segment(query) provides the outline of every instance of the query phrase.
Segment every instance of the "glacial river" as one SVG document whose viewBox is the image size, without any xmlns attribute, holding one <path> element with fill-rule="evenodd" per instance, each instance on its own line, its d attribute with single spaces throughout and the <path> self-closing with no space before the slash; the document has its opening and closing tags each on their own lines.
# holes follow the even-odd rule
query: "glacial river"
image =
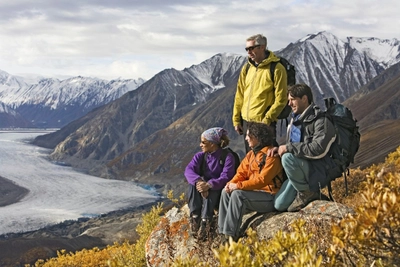
<svg viewBox="0 0 400 267">
<path fill-rule="evenodd" d="M 26 141 L 47 132 L 20 132 L 0 131 L 0 176 L 13 181 L 18 185 L 26 188 L 30 191 L 23 199 L 16 203 L 0 208 L 0 234 L 36 230 L 45 226 L 80 217 L 89 217 L 129 207 L 134 207 L 156 201 L 158 197 L 155 191 L 143 189 L 132 182 L 103 179 L 75 171 L 70 167 L 57 165 L 46 159 L 51 150 L 31 145 Z"/>
</svg>

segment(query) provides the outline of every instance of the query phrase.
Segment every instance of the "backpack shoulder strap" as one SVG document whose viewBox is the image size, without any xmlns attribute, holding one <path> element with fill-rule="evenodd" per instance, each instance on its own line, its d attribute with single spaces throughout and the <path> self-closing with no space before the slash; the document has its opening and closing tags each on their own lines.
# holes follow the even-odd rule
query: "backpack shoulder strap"
<svg viewBox="0 0 400 267">
<path fill-rule="evenodd" d="M 219 161 L 220 165 L 224 166 L 225 165 L 225 161 L 228 153 L 229 153 L 229 148 L 225 149 L 222 149 L 222 150 Z"/>
<path fill-rule="evenodd" d="M 273 84 L 274 82 L 274 73 L 276 66 L 279 62 L 271 62 L 270 65 L 270 70 L 271 80 Z M 275 90 L 275 87 L 274 88 Z"/>
<path fill-rule="evenodd" d="M 260 173 L 266 162 L 266 160 L 267 154 L 261 152 L 263 155 L 262 159 L 259 164 L 258 166 L 259 168 L 259 173 Z"/>
<path fill-rule="evenodd" d="M 200 166 L 200 176 L 203 176 L 204 177 L 206 166 L 207 158 L 207 154 L 205 153 L 204 152 Z"/>
<path fill-rule="evenodd" d="M 248 62 L 246 64 L 246 68 L 245 73 L 247 76 L 248 71 L 250 67 L 250 63 Z"/>
</svg>

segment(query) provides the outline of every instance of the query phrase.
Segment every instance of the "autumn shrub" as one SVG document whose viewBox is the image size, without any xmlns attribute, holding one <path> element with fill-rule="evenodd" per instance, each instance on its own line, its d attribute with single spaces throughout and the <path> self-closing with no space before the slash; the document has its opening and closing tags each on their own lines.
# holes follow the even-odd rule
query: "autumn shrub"
<svg viewBox="0 0 400 267">
<path fill-rule="evenodd" d="M 46 261 L 42 260 L 37 261 L 34 266 L 37 267 L 79 267 L 83 266 L 90 267 L 107 267 L 107 261 L 110 257 L 110 253 L 117 248 L 114 246 L 109 246 L 104 249 L 100 249 L 96 247 L 89 250 L 84 249 L 75 253 L 69 253 L 64 250 L 58 251 L 56 258 L 52 258 Z"/>
<path fill-rule="evenodd" d="M 360 193 L 363 199 L 363 203 L 358 207 L 356 215 L 350 215 L 343 219 L 339 225 L 333 226 L 332 231 L 333 237 L 333 242 L 330 253 L 334 256 L 338 264 L 358 266 L 400 266 L 400 207 L 399 203 L 400 197 L 400 146 L 396 151 L 388 155 L 384 164 L 377 165 L 373 165 L 366 170 L 367 181 L 363 185 L 363 189 Z"/>
<path fill-rule="evenodd" d="M 176 207 L 180 208 L 184 206 L 187 202 L 187 200 L 185 195 L 183 192 L 179 197 L 175 197 L 174 192 L 173 190 L 169 190 L 167 194 L 167 198 L 173 202 L 171 203 L 174 203 Z"/>
<path fill-rule="evenodd" d="M 142 223 L 137 226 L 136 230 L 140 236 L 136 243 L 131 245 L 126 243 L 118 252 L 114 254 L 108 262 L 110 267 L 124 267 L 128 266 L 137 267 L 146 266 L 145 248 L 145 244 L 148 238 L 153 230 L 159 222 L 161 218 L 160 214 L 161 214 L 163 210 L 162 203 L 160 203 L 156 206 L 153 206 L 150 212 L 144 214 L 142 219 Z"/>
</svg>

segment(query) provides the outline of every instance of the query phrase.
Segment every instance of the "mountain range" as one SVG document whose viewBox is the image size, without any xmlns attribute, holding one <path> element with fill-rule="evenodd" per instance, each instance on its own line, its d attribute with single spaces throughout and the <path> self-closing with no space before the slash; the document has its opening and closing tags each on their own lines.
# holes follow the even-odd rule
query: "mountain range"
<svg viewBox="0 0 400 267">
<path fill-rule="evenodd" d="M 159 185 L 162 190 L 172 189 L 183 192 L 185 186 L 183 170 L 195 152 L 199 151 L 198 145 L 201 132 L 210 127 L 221 126 L 228 130 L 231 141 L 231 147 L 244 157 L 243 139 L 234 132 L 231 120 L 232 107 L 239 71 L 246 61 L 246 57 L 228 53 L 220 53 L 201 63 L 181 70 L 167 69 L 159 73 L 133 90 L 130 90 L 120 97 L 94 109 L 67 124 L 56 132 L 36 138 L 34 144 L 53 149 L 51 159 L 67 162 L 76 168 L 87 170 L 91 174 L 107 178 L 125 179 L 142 183 Z M 349 37 L 345 40 L 341 40 L 328 32 L 322 32 L 315 34 L 311 34 L 275 53 L 287 59 L 296 67 L 296 81 L 309 84 L 313 90 L 317 104 L 323 107 L 323 98 L 331 96 L 348 105 L 359 122 L 362 135 L 361 146 L 354 165 L 362 167 L 382 159 L 383 151 L 400 145 L 396 133 L 398 123 L 399 105 L 398 97 L 400 49 L 398 40 L 382 40 L 375 38 L 363 38 Z M 5 101 L 3 95 L 1 101 L 17 110 L 17 106 Z M 82 85 L 85 78 L 79 77 L 70 80 L 78 79 Z M 88 104 L 90 99 L 86 98 L 80 105 Z M 385 137 L 384 150 L 380 142 Z M 279 130 L 280 135 L 285 132 L 284 128 Z M 39 101 L 49 111 L 51 106 L 46 106 Z M 371 153 L 373 147 L 378 153 Z"/>
<path fill-rule="evenodd" d="M 128 91 L 133 90 L 145 82 L 143 79 L 132 80 L 126 80 L 120 79 L 108 81 L 95 78 L 74 77 L 63 80 L 51 78 L 39 78 L 35 81 L 21 77 L 11 75 L 4 71 L 0 71 L 0 105 L 7 108 L 0 110 L 0 116 L 9 119 L 0 121 L 0 127 L 44 127 L 59 128 L 66 125 L 70 122 L 83 116 L 95 108 L 103 105 L 118 98 Z"/>
</svg>

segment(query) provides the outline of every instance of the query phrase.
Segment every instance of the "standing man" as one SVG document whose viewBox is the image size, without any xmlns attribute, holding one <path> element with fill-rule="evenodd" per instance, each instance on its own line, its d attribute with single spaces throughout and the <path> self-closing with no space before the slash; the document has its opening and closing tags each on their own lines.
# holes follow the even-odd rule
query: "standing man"
<svg viewBox="0 0 400 267">
<path fill-rule="evenodd" d="M 233 111 L 233 125 L 237 133 L 241 135 L 246 132 L 248 122 L 257 122 L 266 124 L 273 127 L 276 136 L 276 125 L 277 119 L 280 113 L 287 104 L 287 76 L 286 71 L 282 64 L 277 64 L 274 73 L 274 81 L 272 81 L 270 70 L 270 66 L 271 62 L 279 62 L 279 58 L 271 51 L 267 50 L 267 38 L 261 34 L 257 34 L 246 39 L 246 45 L 245 49 L 248 54 L 248 63 L 243 66 L 238 81 L 237 89 L 234 102 Z M 250 149 L 246 141 L 245 142 L 246 154 Z"/>
<path fill-rule="evenodd" d="M 288 179 L 283 184 L 280 190 L 275 196 L 275 208 L 280 211 L 298 211 L 314 200 L 321 199 L 320 190 L 328 184 L 330 180 L 328 176 L 329 169 L 333 168 L 335 164 L 329 153 L 329 150 L 336 137 L 334 126 L 330 120 L 322 114 L 320 108 L 313 103 L 313 95 L 310 87 L 305 84 L 297 84 L 288 88 L 288 93 L 289 105 L 292 109 L 292 118 L 288 128 L 286 144 L 276 147 L 268 153 L 269 155 L 273 152 L 281 157 L 283 167 Z"/>
</svg>

